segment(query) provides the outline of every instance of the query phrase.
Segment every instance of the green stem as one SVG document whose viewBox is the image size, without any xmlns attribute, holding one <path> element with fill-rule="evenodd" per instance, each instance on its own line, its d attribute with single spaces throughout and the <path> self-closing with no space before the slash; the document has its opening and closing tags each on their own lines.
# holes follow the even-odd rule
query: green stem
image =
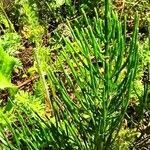
<svg viewBox="0 0 150 150">
<path fill-rule="evenodd" d="M 100 149 L 105 149 L 106 138 L 105 133 L 106 133 L 107 117 L 107 105 L 109 98 L 109 56 L 108 58 L 109 54 L 109 12 L 110 2 L 109 0 L 105 0 L 105 55 L 104 70 L 105 74 L 104 72 L 104 80 L 105 78 L 104 85 L 103 101 L 103 115 L 102 130 L 102 137 L 101 142 Z"/>
<path fill-rule="evenodd" d="M 37 64 L 37 66 L 38 72 L 41 80 L 44 96 L 45 98 L 46 112 L 47 113 L 49 114 L 49 112 L 51 116 L 53 116 L 53 112 L 52 105 L 50 98 L 50 96 L 47 84 L 45 79 L 45 75 L 44 75 L 40 66 L 40 62 L 38 58 L 38 50 L 34 52 L 35 56 L 34 54 L 35 58 L 35 60 Z M 48 107 L 49 109 L 50 110 L 47 109 Z"/>
</svg>

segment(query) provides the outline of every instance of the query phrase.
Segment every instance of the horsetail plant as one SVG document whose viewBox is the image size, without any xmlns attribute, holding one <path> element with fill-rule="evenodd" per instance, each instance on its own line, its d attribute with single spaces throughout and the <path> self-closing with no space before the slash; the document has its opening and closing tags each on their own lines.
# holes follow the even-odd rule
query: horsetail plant
<svg viewBox="0 0 150 150">
<path fill-rule="evenodd" d="M 105 12 L 104 21 L 100 18 L 97 11 L 95 10 L 96 15 L 91 21 L 83 10 L 86 26 L 80 26 L 80 22 L 77 19 L 77 25 L 73 27 L 68 22 L 68 25 L 72 34 L 71 39 L 64 37 L 63 42 L 62 49 L 57 59 L 59 63 L 59 72 L 56 72 L 57 66 L 51 64 L 46 66 L 45 70 L 47 77 L 47 86 L 50 85 L 50 90 L 52 94 L 50 96 L 53 108 L 54 116 L 47 121 L 37 114 L 37 117 L 29 118 L 30 126 L 25 125 L 26 120 L 19 114 L 18 120 L 21 122 L 21 127 L 15 127 L 17 129 L 9 128 L 12 133 L 13 137 L 18 136 L 18 141 L 15 137 L 11 144 L 4 135 L 3 142 L 4 145 L 16 149 L 18 148 L 23 149 L 44 149 L 42 148 L 57 149 L 98 150 L 110 149 L 117 136 L 122 124 L 125 113 L 129 103 L 131 90 L 135 75 L 138 59 L 138 49 L 137 45 L 138 39 L 138 15 L 135 16 L 134 27 L 132 38 L 128 42 L 126 39 L 126 32 L 118 18 L 117 14 L 111 9 L 111 5 L 109 0 L 105 0 Z"/>
<path fill-rule="evenodd" d="M 60 129 L 62 122 L 64 126 L 62 133 L 67 140 L 69 137 L 68 143 L 64 144 L 64 149 L 70 148 L 75 149 L 93 149 L 101 150 L 104 149 L 110 149 L 122 125 L 122 123 L 130 98 L 130 94 L 137 66 L 138 58 L 137 48 L 138 32 L 138 18 L 136 14 L 135 19 L 135 24 L 132 38 L 130 42 L 126 42 L 126 33 L 122 27 L 121 23 L 118 18 L 116 13 L 109 8 L 110 1 L 106 1 L 105 5 L 105 22 L 97 17 L 95 17 L 92 24 L 85 14 L 85 18 L 87 25 L 86 27 L 77 27 L 71 28 L 73 39 L 73 43 L 68 39 L 64 38 L 66 45 L 62 51 L 63 58 L 61 57 L 59 61 L 61 65 L 62 71 L 67 81 L 64 83 L 63 79 L 56 77 L 51 69 L 49 70 L 49 80 L 51 80 L 55 86 L 56 93 L 60 93 L 52 100 L 59 109 L 58 109 L 61 113 L 56 112 L 56 126 Z M 93 63 L 91 58 L 96 59 L 97 63 Z M 98 63 L 99 61 L 103 64 L 101 69 Z"/>
</svg>

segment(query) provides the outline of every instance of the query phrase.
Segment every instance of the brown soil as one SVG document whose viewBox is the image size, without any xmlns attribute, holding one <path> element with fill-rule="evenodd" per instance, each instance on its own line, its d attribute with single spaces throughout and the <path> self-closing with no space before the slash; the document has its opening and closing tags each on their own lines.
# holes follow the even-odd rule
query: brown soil
<svg viewBox="0 0 150 150">
<path fill-rule="evenodd" d="M 30 92 L 32 91 L 33 83 L 33 82 L 35 78 L 34 78 L 28 74 L 28 69 L 33 66 L 34 61 L 33 54 L 33 49 L 32 44 L 31 46 L 27 40 L 26 39 L 23 43 L 24 47 L 20 50 L 16 57 L 21 61 L 22 65 L 22 67 L 15 72 L 15 71 L 13 72 L 12 83 L 19 87 L 20 89 Z"/>
</svg>

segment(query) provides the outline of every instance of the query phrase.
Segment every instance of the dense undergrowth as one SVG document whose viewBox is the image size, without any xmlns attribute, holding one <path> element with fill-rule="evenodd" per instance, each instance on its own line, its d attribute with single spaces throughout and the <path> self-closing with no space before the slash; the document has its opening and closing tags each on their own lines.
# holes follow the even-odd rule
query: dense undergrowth
<svg viewBox="0 0 150 150">
<path fill-rule="evenodd" d="M 45 1 L 33 0 L 13 0 L 8 1 L 2 0 L 0 4 L 0 97 L 1 101 L 0 106 L 0 149 L 10 149 L 14 150 L 23 149 L 48 149 L 57 150 L 62 149 L 100 150 L 111 149 L 118 150 L 150 148 L 150 144 L 148 140 L 150 136 L 150 119 L 149 115 L 150 103 L 150 91 L 149 87 L 150 81 L 149 22 L 148 0 L 142 1 L 114 1 L 106 0 L 102 1 L 68 0 Z"/>
</svg>

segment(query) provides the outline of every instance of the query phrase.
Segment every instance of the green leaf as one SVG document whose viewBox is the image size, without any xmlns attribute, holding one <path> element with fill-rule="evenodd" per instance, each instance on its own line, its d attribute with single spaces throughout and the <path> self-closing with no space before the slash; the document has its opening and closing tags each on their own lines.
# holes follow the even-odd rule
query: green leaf
<svg viewBox="0 0 150 150">
<path fill-rule="evenodd" d="M 58 7 L 62 6 L 65 2 L 65 0 L 56 0 L 56 7 Z"/>
<path fill-rule="evenodd" d="M 73 1 L 69 0 L 65 0 L 65 2 L 67 5 L 71 5 L 71 2 Z"/>
<path fill-rule="evenodd" d="M 15 59 L 7 54 L 3 49 L 3 47 L 0 47 L 0 89 L 3 89 L 13 87 L 12 83 L 11 82 L 11 75 L 13 68 L 15 64 Z"/>
</svg>

